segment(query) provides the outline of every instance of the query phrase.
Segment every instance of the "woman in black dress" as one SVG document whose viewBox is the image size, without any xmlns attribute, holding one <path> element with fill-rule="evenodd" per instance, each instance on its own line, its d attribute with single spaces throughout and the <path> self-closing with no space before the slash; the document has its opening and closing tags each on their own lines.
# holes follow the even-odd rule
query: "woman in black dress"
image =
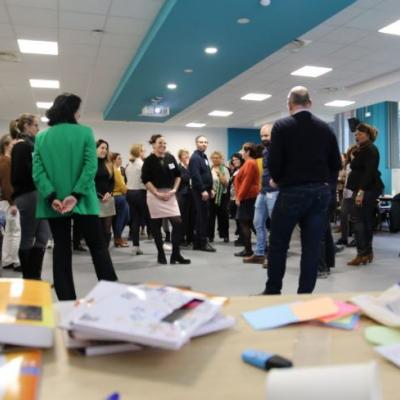
<svg viewBox="0 0 400 400">
<path fill-rule="evenodd" d="M 354 157 L 350 165 L 351 171 L 348 177 L 346 188 L 353 191 L 352 201 L 351 218 L 353 226 L 357 251 L 357 256 L 346 265 L 353 266 L 364 265 L 373 261 L 374 256 L 372 246 L 373 234 L 375 211 L 377 203 L 377 199 L 382 192 L 384 186 L 380 176 L 381 174 L 378 169 L 379 163 L 379 152 L 377 148 L 373 143 L 377 136 L 377 130 L 371 126 L 363 123 L 358 125 L 355 135 L 357 147 L 353 154 Z"/>
</svg>

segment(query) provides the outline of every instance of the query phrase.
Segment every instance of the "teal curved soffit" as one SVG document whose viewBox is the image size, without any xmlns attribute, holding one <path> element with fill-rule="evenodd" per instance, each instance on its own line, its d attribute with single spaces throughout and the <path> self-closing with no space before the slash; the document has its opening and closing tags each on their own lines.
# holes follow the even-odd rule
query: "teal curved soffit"
<svg viewBox="0 0 400 400">
<path fill-rule="evenodd" d="M 350 0 L 272 0 L 270 6 L 262 7 L 257 0 L 167 0 L 127 69 L 104 112 L 105 120 L 163 122 L 172 117 L 301 35 L 356 1 Z M 162 104 L 170 106 L 170 115 L 165 118 L 152 118 L 139 116 L 142 109 L 153 97 L 163 97 Z M 203 53 L 206 46 L 216 46 L 219 50 L 218 54 L 211 56 Z M 252 22 L 243 26 L 237 23 L 237 18 L 248 17 Z M 167 90 L 166 86 L 170 81 L 178 84 L 178 89 L 174 91 Z M 191 75 L 183 72 L 188 68 L 195 70 Z"/>
</svg>

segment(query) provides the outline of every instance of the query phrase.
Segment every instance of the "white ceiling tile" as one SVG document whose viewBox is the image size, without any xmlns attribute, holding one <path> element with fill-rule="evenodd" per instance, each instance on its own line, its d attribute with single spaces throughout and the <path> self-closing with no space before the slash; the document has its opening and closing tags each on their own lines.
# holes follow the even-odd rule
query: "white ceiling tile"
<svg viewBox="0 0 400 400">
<path fill-rule="evenodd" d="M 370 32 L 363 29 L 350 28 L 344 27 L 339 27 L 320 38 L 320 41 L 327 43 L 347 44 L 358 40 L 369 35 Z"/>
<path fill-rule="evenodd" d="M 57 12 L 55 10 L 35 8 L 31 7 L 24 7 L 10 6 L 8 8 L 11 18 L 13 25 L 20 25 L 36 27 L 53 28 L 57 28 L 58 24 L 57 16 Z"/>
<path fill-rule="evenodd" d="M 360 16 L 364 14 L 367 10 L 363 8 L 353 6 L 349 6 L 340 12 L 325 21 L 324 23 L 328 23 L 328 24 L 340 26 L 346 24 L 353 19 Z"/>
<path fill-rule="evenodd" d="M 106 15 L 111 4 L 111 0 L 83 0 L 85 1 L 79 0 L 60 0 L 60 11 L 70 11 L 87 13 L 96 14 Z"/>
<path fill-rule="evenodd" d="M 387 1 L 379 0 L 357 0 L 357 2 L 356 4 L 363 7 L 370 8 L 380 6 Z"/>
<path fill-rule="evenodd" d="M 102 38 L 102 46 L 115 47 L 119 47 L 128 49 L 132 51 L 137 49 L 143 39 L 143 36 L 135 35 L 122 35 L 109 33 L 105 33 Z"/>
<path fill-rule="evenodd" d="M 57 29 L 32 26 L 15 25 L 14 28 L 18 39 L 44 40 L 53 41 L 57 41 L 58 39 Z"/>
<path fill-rule="evenodd" d="M 0 23 L 0 37 L 3 38 L 15 38 L 14 33 L 10 24 Z"/>
<path fill-rule="evenodd" d="M 31 7 L 49 9 L 57 10 L 58 6 L 58 0 L 33 0 L 35 1 L 29 0 L 5 0 L 5 1 L 8 5 L 17 6 Z"/>
<path fill-rule="evenodd" d="M 397 0 L 385 0 L 384 2 L 380 2 L 374 6 L 376 7 L 374 8 L 379 8 L 379 10 L 384 11 L 388 11 L 393 14 L 394 19 L 393 23 L 396 19 L 396 15 L 394 14 L 399 14 L 400 12 L 400 2 Z M 397 19 L 399 19 L 400 15 L 397 15 Z"/>
<path fill-rule="evenodd" d="M 81 56 L 90 58 L 94 59 L 96 56 L 98 48 L 98 46 L 95 46 L 83 44 L 64 44 L 60 49 L 60 53 L 64 56 L 76 56 L 81 57 Z"/>
<path fill-rule="evenodd" d="M 369 55 L 371 51 L 367 48 L 366 47 L 358 46 L 350 45 L 352 46 L 346 46 L 333 53 L 332 52 L 332 57 L 335 57 L 339 59 L 350 60 L 356 60 L 362 57 Z"/>
<path fill-rule="evenodd" d="M 7 23 L 11 22 L 9 20 L 8 14 L 6 8 L 3 4 L 0 3 L 0 23 Z"/>
<path fill-rule="evenodd" d="M 110 12 L 110 16 L 129 17 L 142 19 L 153 20 L 158 13 L 164 1 L 156 0 L 114 0 Z"/>
<path fill-rule="evenodd" d="M 92 31 L 77 30 L 63 29 L 59 29 L 59 37 L 60 47 L 64 44 L 80 44 L 95 45 L 99 45 L 101 39 L 104 34 L 92 32 Z"/>
<path fill-rule="evenodd" d="M 95 29 L 103 29 L 105 23 L 106 17 L 102 15 L 84 13 L 80 13 L 65 11 L 60 12 L 60 28 L 74 30 L 78 29 L 89 31 Z"/>
<path fill-rule="evenodd" d="M 371 10 L 367 11 L 358 17 L 351 20 L 348 24 L 349 27 L 358 28 L 373 31 L 377 31 L 383 27 L 393 22 L 397 19 L 394 18 L 392 13 L 389 11 L 384 12 L 376 9 Z"/>
<path fill-rule="evenodd" d="M 330 25 L 329 23 L 323 23 L 321 24 L 300 36 L 300 39 L 305 39 L 313 41 L 315 41 L 333 31 L 338 28 L 334 25 Z"/>
<path fill-rule="evenodd" d="M 108 17 L 106 27 L 106 32 L 121 34 L 144 35 L 149 27 L 149 21 L 131 18 L 112 17 Z"/>
</svg>

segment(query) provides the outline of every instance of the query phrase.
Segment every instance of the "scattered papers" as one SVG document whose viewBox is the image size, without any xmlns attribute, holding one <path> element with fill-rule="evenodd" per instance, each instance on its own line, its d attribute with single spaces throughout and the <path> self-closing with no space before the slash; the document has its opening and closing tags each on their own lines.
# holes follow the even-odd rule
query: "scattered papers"
<svg viewBox="0 0 400 400">
<path fill-rule="evenodd" d="M 370 326 L 365 329 L 364 334 L 366 340 L 371 343 L 375 345 L 389 345 L 397 343 L 400 344 L 400 329 L 389 328 L 382 326 Z"/>
<path fill-rule="evenodd" d="M 393 344 L 384 346 L 375 347 L 375 351 L 377 352 L 385 358 L 400 368 L 400 343 L 395 343 L 397 344 Z"/>
<path fill-rule="evenodd" d="M 356 329 L 359 323 L 360 318 L 360 314 L 354 314 L 349 316 L 332 321 L 331 322 L 323 323 L 324 326 L 336 328 L 340 329 L 351 330 Z"/>
<path fill-rule="evenodd" d="M 368 295 L 362 295 L 353 297 L 351 300 L 354 304 L 358 305 L 363 312 L 369 317 L 384 325 L 392 327 L 400 327 L 400 285 L 396 284 L 384 292 L 379 297 L 375 297 Z"/>
<path fill-rule="evenodd" d="M 339 313 L 339 308 L 331 298 L 326 297 L 306 301 L 269 307 L 247 312 L 242 314 L 246 321 L 256 330 L 261 330 L 274 328 L 294 323 L 307 321 L 333 315 Z"/>
<path fill-rule="evenodd" d="M 356 313 L 360 312 L 360 308 L 358 306 L 348 303 L 340 301 L 335 301 L 335 303 L 339 309 L 337 313 L 333 315 L 324 317 L 319 319 L 322 322 L 327 323 L 341 319 L 342 319 Z"/>
</svg>

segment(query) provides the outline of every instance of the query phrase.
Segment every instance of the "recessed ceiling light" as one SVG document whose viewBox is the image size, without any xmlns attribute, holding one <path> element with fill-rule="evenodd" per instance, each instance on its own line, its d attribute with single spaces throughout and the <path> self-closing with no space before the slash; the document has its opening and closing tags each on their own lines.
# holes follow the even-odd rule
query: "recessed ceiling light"
<svg viewBox="0 0 400 400">
<path fill-rule="evenodd" d="M 201 128 L 205 126 L 207 124 L 203 123 L 200 123 L 192 122 L 187 124 L 186 123 L 186 127 L 197 128 Z"/>
<path fill-rule="evenodd" d="M 325 103 L 325 106 L 332 107 L 345 107 L 350 105 L 355 104 L 355 101 L 339 100 L 335 100 L 327 103 Z"/>
<path fill-rule="evenodd" d="M 49 120 L 47 117 L 43 116 L 40 118 L 42 122 L 47 123 Z"/>
<path fill-rule="evenodd" d="M 209 47 L 205 48 L 205 53 L 212 55 L 217 53 L 218 52 L 218 48 L 214 47 Z"/>
<path fill-rule="evenodd" d="M 58 43 L 49 41 L 38 41 L 32 40 L 18 39 L 18 45 L 21 53 L 33 54 L 54 55 L 58 55 Z"/>
<path fill-rule="evenodd" d="M 171 90 L 175 90 L 177 87 L 178 86 L 174 83 L 169 83 L 168 85 L 167 83 L 167 88 Z"/>
<path fill-rule="evenodd" d="M 250 23 L 251 20 L 248 18 L 239 18 L 237 21 L 238 24 L 242 24 L 242 25 Z"/>
<path fill-rule="evenodd" d="M 269 94 L 255 93 L 249 93 L 244 96 L 240 98 L 243 100 L 252 101 L 263 101 L 273 96 Z"/>
<path fill-rule="evenodd" d="M 193 69 L 187 68 L 188 69 L 184 69 L 184 73 L 189 74 L 193 73 Z"/>
<path fill-rule="evenodd" d="M 42 109 L 49 109 L 53 104 L 53 102 L 37 102 L 36 104 L 37 108 Z"/>
<path fill-rule="evenodd" d="M 396 35 L 400 35 L 400 20 L 397 20 L 397 21 L 384 27 L 379 30 L 379 32 L 389 34 Z"/>
<path fill-rule="evenodd" d="M 209 116 L 220 117 L 227 117 L 233 114 L 233 113 L 234 112 L 230 111 L 214 110 L 208 114 Z"/>
<path fill-rule="evenodd" d="M 332 71 L 332 68 L 323 67 L 311 66 L 305 66 L 291 73 L 291 75 L 297 76 L 310 77 L 318 77 Z"/>
<path fill-rule="evenodd" d="M 57 80 L 51 80 L 35 79 L 31 79 L 29 80 L 31 88 L 42 88 L 59 89 L 60 87 L 60 82 Z"/>
</svg>

